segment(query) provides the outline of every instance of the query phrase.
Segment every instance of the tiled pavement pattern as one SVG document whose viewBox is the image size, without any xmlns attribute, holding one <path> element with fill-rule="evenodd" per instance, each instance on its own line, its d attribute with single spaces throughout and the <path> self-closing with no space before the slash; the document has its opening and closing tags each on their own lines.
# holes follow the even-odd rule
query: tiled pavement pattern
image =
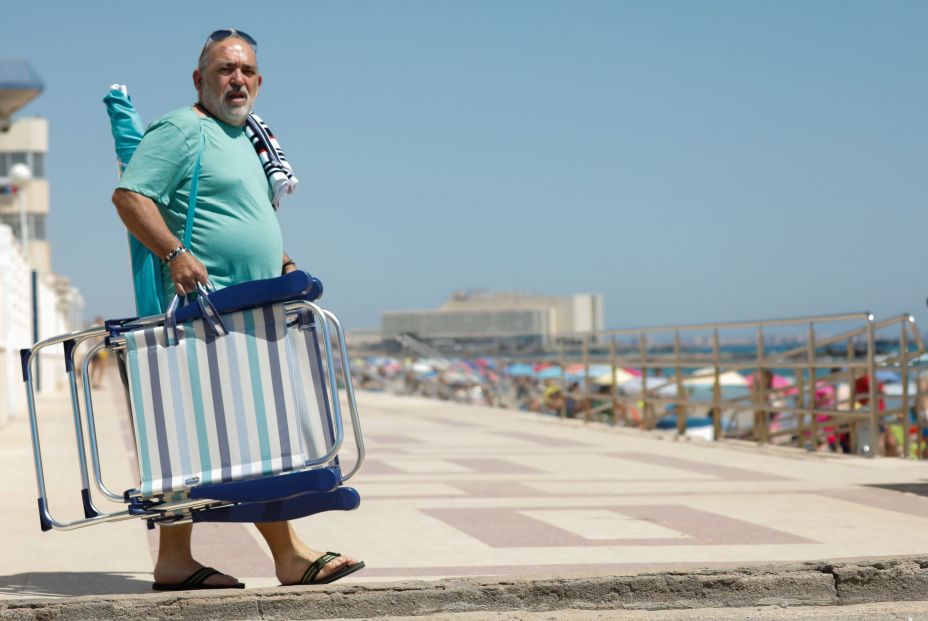
<svg viewBox="0 0 928 621">
<path fill-rule="evenodd" d="M 367 462 L 354 484 L 363 495 L 357 512 L 320 514 L 296 522 L 297 531 L 313 546 L 349 553 L 365 560 L 369 568 L 350 579 L 363 581 L 474 575 L 606 573 L 793 560 L 928 553 L 928 498 L 874 487 L 881 484 L 913 484 L 928 480 L 928 465 L 896 460 L 868 460 L 739 445 L 708 445 L 626 430 L 611 430 L 510 411 L 361 392 L 359 399 L 367 447 Z M 0 597 L 35 596 L 148 591 L 157 534 L 136 521 L 102 525 L 71 532 L 41 533 L 35 513 L 35 487 L 26 421 L 22 417 L 0 428 L 0 462 L 5 480 L 5 504 L 0 510 L 7 543 L 0 560 Z M 271 559 L 252 525 L 197 525 L 193 544 L 198 558 L 255 586 L 275 586 Z M 42 402 L 43 441 L 52 511 L 63 519 L 77 516 L 79 483 L 66 399 Z M 98 426 L 106 445 L 104 464 L 107 482 L 119 490 L 134 485 L 131 443 L 122 394 L 112 383 L 96 399 Z"/>
</svg>

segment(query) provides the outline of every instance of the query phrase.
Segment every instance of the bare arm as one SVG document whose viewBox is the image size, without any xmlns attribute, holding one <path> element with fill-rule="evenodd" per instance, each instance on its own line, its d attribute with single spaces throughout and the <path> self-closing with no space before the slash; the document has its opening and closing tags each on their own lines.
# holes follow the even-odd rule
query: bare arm
<svg viewBox="0 0 928 621">
<path fill-rule="evenodd" d="M 130 233 L 162 260 L 174 249 L 183 244 L 170 232 L 154 202 L 143 195 L 125 189 L 117 189 L 114 193 L 112 199 L 119 215 Z M 176 257 L 169 265 L 173 282 L 180 296 L 194 291 L 197 283 L 207 284 L 208 276 L 205 266 L 188 251 Z"/>
</svg>

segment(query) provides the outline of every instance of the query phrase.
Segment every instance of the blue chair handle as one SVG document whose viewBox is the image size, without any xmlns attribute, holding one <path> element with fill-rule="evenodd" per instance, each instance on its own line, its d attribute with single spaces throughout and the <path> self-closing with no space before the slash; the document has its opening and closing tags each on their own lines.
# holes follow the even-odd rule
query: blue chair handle
<svg viewBox="0 0 928 621">
<path fill-rule="evenodd" d="M 305 272 L 297 270 L 283 276 L 267 279 L 251 281 L 231 286 L 211 292 L 208 296 L 218 315 L 276 303 L 298 300 L 314 301 L 322 294 L 322 285 L 320 281 Z M 197 304 L 189 304 L 177 309 L 174 316 L 177 323 L 182 323 L 189 320 L 202 317 L 202 311 Z"/>
</svg>

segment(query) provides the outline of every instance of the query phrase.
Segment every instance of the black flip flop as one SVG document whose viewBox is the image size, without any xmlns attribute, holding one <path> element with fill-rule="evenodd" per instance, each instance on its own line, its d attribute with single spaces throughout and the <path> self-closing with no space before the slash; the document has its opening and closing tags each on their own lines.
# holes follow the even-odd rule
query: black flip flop
<svg viewBox="0 0 928 621">
<path fill-rule="evenodd" d="M 315 580 L 316 575 L 331 561 L 342 556 L 341 554 L 333 552 L 327 552 L 309 566 L 298 584 L 304 585 L 327 584 L 336 581 L 365 567 L 365 563 L 361 561 L 345 566 L 322 579 Z"/>
<path fill-rule="evenodd" d="M 245 584 L 238 582 L 232 585 L 225 585 L 203 584 L 207 579 L 215 575 L 225 575 L 211 567 L 203 567 L 192 574 L 185 580 L 180 583 L 166 583 L 154 582 L 152 585 L 153 590 L 160 591 L 212 590 L 217 589 L 245 589 Z"/>
</svg>

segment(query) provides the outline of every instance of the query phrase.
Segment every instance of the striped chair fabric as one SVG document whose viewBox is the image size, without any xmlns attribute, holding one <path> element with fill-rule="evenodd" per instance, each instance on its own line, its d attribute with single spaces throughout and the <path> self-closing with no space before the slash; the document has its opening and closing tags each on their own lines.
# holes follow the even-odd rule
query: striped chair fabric
<svg viewBox="0 0 928 621">
<path fill-rule="evenodd" d="M 316 335 L 302 315 L 289 324 L 283 303 L 222 315 L 230 334 L 217 338 L 200 319 L 177 326 L 178 344 L 167 347 L 163 326 L 146 327 L 126 334 L 130 399 L 139 460 L 141 495 L 148 497 L 170 492 L 180 492 L 193 486 L 260 477 L 303 468 L 308 460 L 324 455 L 333 442 Z"/>
</svg>

